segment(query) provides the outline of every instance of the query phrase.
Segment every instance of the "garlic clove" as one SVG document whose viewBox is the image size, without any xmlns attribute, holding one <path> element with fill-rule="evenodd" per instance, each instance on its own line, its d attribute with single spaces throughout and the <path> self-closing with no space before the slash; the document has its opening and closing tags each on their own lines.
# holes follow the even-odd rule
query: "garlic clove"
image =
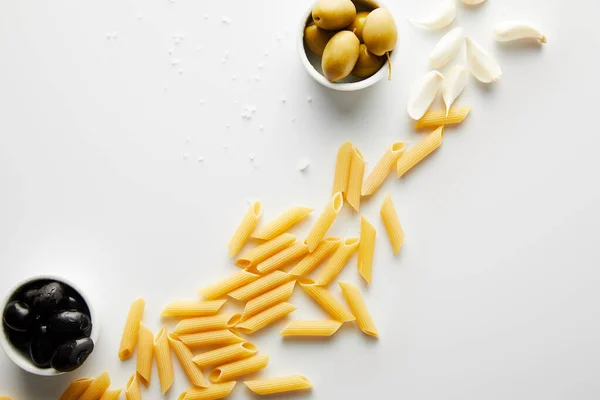
<svg viewBox="0 0 600 400">
<path fill-rule="evenodd" d="M 541 43 L 546 43 L 546 36 L 538 29 L 532 25 L 526 22 L 514 21 L 505 21 L 507 22 L 502 22 L 496 25 L 493 32 L 495 40 L 502 42 L 506 42 L 524 39 L 532 39 L 537 40 Z"/>
<path fill-rule="evenodd" d="M 470 38 L 466 36 L 467 60 L 471 72 L 476 79 L 483 83 L 491 83 L 497 81 L 503 73 L 500 66 L 492 55 L 488 53 L 479 45 Z"/>
<path fill-rule="evenodd" d="M 445 27 L 451 24 L 455 20 L 456 16 L 456 6 L 453 0 L 452 2 L 447 2 L 445 8 L 440 10 L 434 15 L 428 18 L 421 20 L 410 20 L 411 23 L 429 28 L 436 29 L 440 29 Z"/>
<path fill-rule="evenodd" d="M 407 107 L 407 111 L 410 117 L 415 120 L 419 120 L 428 110 L 442 87 L 444 80 L 444 76 L 437 71 L 431 71 L 424 76 L 418 84 L 411 94 Z"/>
<path fill-rule="evenodd" d="M 482 3 L 486 1 L 487 0 L 462 0 L 463 3 L 467 5 L 477 5 Z"/>
<path fill-rule="evenodd" d="M 432 67 L 438 69 L 442 67 L 452 60 L 452 59 L 459 51 L 464 41 L 464 30 L 459 27 L 453 29 L 443 36 L 439 41 L 430 55 L 429 61 Z"/>
<path fill-rule="evenodd" d="M 446 115 L 447 117 L 451 106 L 464 89 L 468 81 L 469 71 L 467 67 L 462 65 L 456 65 L 444 79 L 444 84 L 442 90 L 442 95 L 446 108 Z"/>
</svg>

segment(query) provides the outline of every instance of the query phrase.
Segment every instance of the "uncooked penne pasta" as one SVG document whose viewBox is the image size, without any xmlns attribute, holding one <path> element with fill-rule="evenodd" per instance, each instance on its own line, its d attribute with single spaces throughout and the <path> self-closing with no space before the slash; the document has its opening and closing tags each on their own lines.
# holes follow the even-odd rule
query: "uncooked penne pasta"
<svg viewBox="0 0 600 400">
<path fill-rule="evenodd" d="M 339 285 L 346 300 L 356 319 L 358 325 L 361 330 L 368 335 L 378 337 L 378 332 L 359 290 L 356 286 L 349 283 L 340 281 Z"/>
<path fill-rule="evenodd" d="M 179 339 L 189 347 L 197 347 L 215 345 L 222 345 L 242 342 L 245 340 L 240 335 L 230 330 L 225 329 L 223 330 L 218 330 L 179 335 Z"/>
<path fill-rule="evenodd" d="M 79 378 L 72 382 L 58 400 L 77 400 L 85 391 L 91 384 L 95 380 L 92 378 Z"/>
<path fill-rule="evenodd" d="M 304 256 L 308 253 L 308 247 L 305 243 L 297 242 L 291 246 L 274 255 L 257 265 L 256 269 L 259 273 L 264 274 L 280 269 L 297 259 Z"/>
<path fill-rule="evenodd" d="M 317 247 L 337 217 L 343 206 L 343 198 L 341 192 L 337 192 L 332 196 L 331 200 L 325 208 L 313 226 L 307 237 L 306 242 L 310 253 L 314 252 Z"/>
<path fill-rule="evenodd" d="M 241 301 L 247 301 L 256 297 L 264 293 L 293 279 L 293 277 L 284 272 L 276 270 L 267 275 L 264 276 L 255 281 L 236 290 L 228 294 L 228 296 Z"/>
<path fill-rule="evenodd" d="M 101 396 L 99 400 L 117 400 L 119 397 L 122 391 L 122 389 L 113 389 L 103 392 L 105 393 Z"/>
<path fill-rule="evenodd" d="M 125 360 L 131 357 L 136 346 L 138 338 L 139 327 L 143 316 L 145 306 L 145 302 L 143 298 L 137 298 L 132 304 L 129 310 L 123 333 L 118 354 L 120 359 L 121 360 Z"/>
<path fill-rule="evenodd" d="M 442 143 L 444 131 L 444 126 L 441 126 L 428 135 L 413 147 L 406 151 L 402 157 L 401 156 L 397 163 L 397 178 L 401 178 L 404 174 L 439 147 Z"/>
<path fill-rule="evenodd" d="M 258 313 L 267 309 L 274 305 L 288 300 L 292 294 L 296 281 L 290 281 L 254 298 L 247 302 L 242 315 L 242 321 L 246 320 L 252 316 L 258 314 Z"/>
<path fill-rule="evenodd" d="M 139 376 L 140 381 L 147 387 L 149 386 L 150 380 L 152 373 L 152 368 L 154 349 L 154 336 L 148 327 L 141 323 L 140 325 L 138 347 L 136 370 Z"/>
<path fill-rule="evenodd" d="M 328 337 L 333 335 L 342 326 L 342 322 L 331 320 L 294 320 L 289 322 L 287 326 L 281 331 L 280 335 L 285 337 L 296 336 L 321 337 Z"/>
<path fill-rule="evenodd" d="M 372 270 L 375 246 L 376 232 L 375 228 L 371 225 L 367 219 L 363 216 L 361 220 L 360 242 L 358 250 L 358 269 L 359 273 L 368 284 L 371 284 L 372 280 Z"/>
<path fill-rule="evenodd" d="M 261 276 L 245 270 L 241 270 L 224 279 L 215 283 L 209 285 L 200 290 L 199 292 L 205 299 L 209 300 L 218 298 L 257 279 Z"/>
<path fill-rule="evenodd" d="M 270 240 L 289 230 L 293 226 L 310 214 L 314 210 L 311 208 L 298 206 L 294 206 L 284 212 L 268 223 L 263 227 L 256 230 L 252 235 L 253 238 L 264 240 Z"/>
<path fill-rule="evenodd" d="M 210 373 L 209 378 L 213 383 L 219 383 L 231 380 L 241 376 L 247 375 L 265 368 L 269 360 L 269 355 L 263 355 L 261 356 L 255 356 L 219 366 Z"/>
<path fill-rule="evenodd" d="M 251 334 L 286 316 L 297 309 L 293 304 L 284 302 L 278 304 L 259 313 L 240 323 L 236 327 L 237 330 L 245 334 Z"/>
<path fill-rule="evenodd" d="M 166 317 L 178 317 L 182 318 L 202 316 L 208 316 L 216 314 L 223 305 L 225 304 L 226 300 L 195 301 L 189 301 L 182 300 L 178 301 L 174 301 L 168 304 L 161 312 L 161 316 Z"/>
<path fill-rule="evenodd" d="M 339 274 L 350 258 L 356 251 L 360 242 L 359 238 L 347 238 L 324 266 L 321 272 L 315 281 L 315 284 L 319 286 L 328 286 L 337 276 Z"/>
<path fill-rule="evenodd" d="M 321 264 L 321 262 L 334 252 L 339 246 L 341 242 L 341 238 L 337 237 L 330 237 L 324 239 L 318 246 L 315 251 L 305 256 L 295 267 L 288 273 L 293 276 L 303 276 L 308 274 Z"/>
<path fill-rule="evenodd" d="M 250 250 L 238 258 L 235 262 L 236 265 L 243 268 L 249 268 L 254 267 L 263 261 L 275 254 L 290 246 L 295 242 L 296 238 L 293 234 L 285 233 L 277 237 Z"/>
<path fill-rule="evenodd" d="M 209 385 L 198 365 L 193 362 L 193 354 L 185 344 L 172 335 L 169 335 L 168 339 L 171 347 L 179 360 L 182 367 L 191 384 L 198 387 L 208 387 Z"/>
<path fill-rule="evenodd" d="M 142 400 L 140 387 L 137 375 L 134 373 L 129 379 L 126 384 L 125 390 L 126 400 Z"/>
<path fill-rule="evenodd" d="M 394 142 L 385 152 L 364 182 L 361 191 L 362 196 L 368 196 L 374 194 L 383 183 L 396 164 L 398 160 L 404 153 L 406 146 L 404 142 Z"/>
<path fill-rule="evenodd" d="M 81 395 L 78 400 L 98 400 L 102 395 L 106 391 L 110 385 L 110 378 L 108 372 L 104 372 L 96 378 Z"/>
<path fill-rule="evenodd" d="M 161 389 L 163 395 L 170 389 L 174 381 L 174 372 L 172 362 L 170 349 L 166 327 L 163 327 L 158 333 L 155 340 L 155 349 L 156 361 L 159 378 Z"/>
<path fill-rule="evenodd" d="M 350 170 L 352 153 L 354 146 L 350 141 L 347 141 L 338 149 L 335 168 L 334 177 L 333 189 L 332 193 L 334 194 L 339 192 L 343 194 L 346 192 L 347 188 Z"/>
<path fill-rule="evenodd" d="M 364 158 L 359 149 L 355 147 L 352 154 L 351 163 L 346 195 L 346 200 L 354 210 L 359 211 L 361 196 L 362 184 L 364 176 L 365 164 Z"/>
<path fill-rule="evenodd" d="M 224 398 L 228 396 L 232 391 L 236 384 L 235 380 L 234 381 L 226 382 L 213 384 L 207 388 L 192 388 L 187 391 L 182 393 L 178 398 L 178 400 L 215 400 Z"/>
<path fill-rule="evenodd" d="M 250 357 L 254 355 L 258 352 L 258 348 L 253 344 L 249 342 L 241 342 L 218 348 L 214 350 L 198 354 L 192 359 L 199 367 L 203 367 L 211 365 L 222 365 L 237 360 Z"/>
<path fill-rule="evenodd" d="M 326 288 L 312 284 L 300 284 L 304 291 L 314 300 L 334 319 L 341 322 L 347 322 L 354 321 L 355 319 L 351 312 L 334 297 Z"/>
<path fill-rule="evenodd" d="M 266 395 L 303 390 L 308 390 L 313 387 L 311 382 L 305 377 L 301 375 L 292 375 L 283 377 L 263 379 L 258 380 L 244 381 L 244 384 L 253 392 L 259 395 Z"/>
<path fill-rule="evenodd" d="M 388 193 L 381 207 L 380 211 L 381 217 L 383 221 L 395 255 L 398 255 L 404 240 L 404 233 L 394 206 L 389 193 Z"/>
<path fill-rule="evenodd" d="M 445 110 L 431 110 L 425 113 L 423 117 L 416 122 L 415 127 L 416 129 L 431 128 L 436 128 L 440 126 L 461 123 L 467 116 L 471 109 L 470 105 L 461 107 L 451 108 L 447 117 Z"/>
<path fill-rule="evenodd" d="M 260 201 L 253 202 L 244 216 L 240 224 L 237 228 L 234 234 L 230 240 L 228 248 L 230 257 L 232 257 L 238 254 L 245 244 L 254 230 L 262 214 L 262 206 Z"/>
<path fill-rule="evenodd" d="M 179 322 L 175 327 L 173 331 L 175 335 L 214 330 L 233 328 L 241 319 L 241 314 L 237 313 L 229 313 L 227 314 L 218 314 L 213 316 L 199 317 L 189 319 L 185 319 Z"/>
</svg>

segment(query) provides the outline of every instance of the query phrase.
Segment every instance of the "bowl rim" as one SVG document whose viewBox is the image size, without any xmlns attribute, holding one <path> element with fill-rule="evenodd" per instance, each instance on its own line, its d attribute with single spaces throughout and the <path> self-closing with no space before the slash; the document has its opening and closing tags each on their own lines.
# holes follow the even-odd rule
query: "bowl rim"
<svg viewBox="0 0 600 400">
<path fill-rule="evenodd" d="M 20 280 L 8 289 L 8 293 L 3 297 L 2 306 L 2 312 L 17 289 L 32 282 L 40 280 L 53 280 L 68 285 L 78 293 L 85 302 L 89 310 L 92 323 L 92 328 L 91 337 L 96 347 L 100 330 L 98 321 L 99 321 L 97 313 L 88 297 L 81 287 L 69 280 L 61 276 L 50 274 L 42 274 Z M 42 376 L 56 376 L 68 373 L 59 371 L 53 368 L 40 368 L 34 365 L 33 362 L 26 357 L 9 342 L 2 322 L 0 325 L 0 345 L 10 360 L 19 367 L 25 371 L 32 374 Z"/>
</svg>

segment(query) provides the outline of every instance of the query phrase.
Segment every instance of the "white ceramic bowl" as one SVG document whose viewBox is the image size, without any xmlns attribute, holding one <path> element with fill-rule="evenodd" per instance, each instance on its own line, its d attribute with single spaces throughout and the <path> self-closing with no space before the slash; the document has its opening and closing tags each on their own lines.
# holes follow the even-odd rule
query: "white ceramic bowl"
<svg viewBox="0 0 600 400">
<path fill-rule="evenodd" d="M 371 86 L 388 76 L 388 64 L 386 63 L 373 75 L 367 78 L 357 78 L 351 76 L 340 81 L 333 83 L 327 80 L 325 76 L 321 73 L 320 62 L 321 58 L 314 55 L 304 46 L 304 31 L 308 21 L 312 16 L 313 5 L 302 15 L 297 36 L 297 49 L 301 61 L 310 76 L 319 83 L 328 88 L 339 91 L 357 91 Z M 380 1 L 376 2 L 367 0 L 365 1 L 354 1 L 363 3 L 374 8 L 382 6 Z M 394 50 L 390 52 L 390 61 L 393 65 L 397 51 Z"/>
<path fill-rule="evenodd" d="M 99 320 L 96 312 L 91 302 L 84 292 L 77 285 L 70 281 L 61 277 L 52 275 L 39 275 L 24 280 L 14 285 L 8 292 L 1 304 L 1 310 L 3 311 L 13 294 L 22 286 L 38 280 L 51 280 L 63 283 L 71 287 L 80 295 L 87 305 L 90 312 L 90 317 L 93 325 L 92 327 L 91 338 L 96 346 L 99 334 Z M 44 369 L 36 366 L 30 359 L 25 356 L 8 341 L 7 335 L 4 329 L 4 324 L 0 323 L 0 344 L 6 354 L 11 360 L 14 363 L 22 369 L 33 374 L 43 376 L 55 376 L 64 374 L 66 372 L 61 372 L 51 368 Z"/>
</svg>

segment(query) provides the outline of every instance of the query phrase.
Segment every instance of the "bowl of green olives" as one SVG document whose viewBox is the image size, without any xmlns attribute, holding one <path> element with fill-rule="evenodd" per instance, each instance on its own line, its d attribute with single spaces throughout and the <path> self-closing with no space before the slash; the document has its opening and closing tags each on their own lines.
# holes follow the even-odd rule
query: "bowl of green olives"
<svg viewBox="0 0 600 400">
<path fill-rule="evenodd" d="M 92 352 L 99 334 L 99 327 L 94 309 L 82 290 L 72 283 L 61 277 L 46 275 L 27 279 L 15 285 L 2 302 L 2 324 L 0 332 L 0 344 L 6 354 L 17 366 L 32 374 L 46 376 L 53 376 L 72 371 L 80 367 Z"/>
<path fill-rule="evenodd" d="M 396 54 L 395 48 L 397 41 L 397 28 L 393 17 L 389 10 L 377 2 L 369 0 L 317 0 L 315 4 L 303 15 L 298 36 L 297 47 L 301 61 L 310 76 L 325 87 L 341 91 L 355 91 L 371 86 L 386 77 L 391 80 L 392 65 Z"/>
</svg>

